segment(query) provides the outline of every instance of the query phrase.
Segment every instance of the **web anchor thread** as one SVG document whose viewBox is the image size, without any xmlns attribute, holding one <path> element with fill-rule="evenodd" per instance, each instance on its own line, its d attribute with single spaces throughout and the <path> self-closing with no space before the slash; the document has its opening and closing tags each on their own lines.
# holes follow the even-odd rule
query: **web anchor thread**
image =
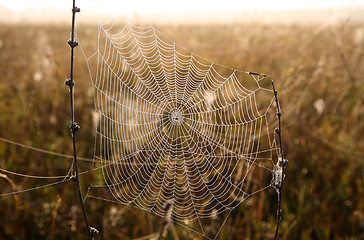
<svg viewBox="0 0 364 240">
<path fill-rule="evenodd" d="M 76 13 L 80 12 L 80 8 L 75 6 L 75 0 L 73 0 L 72 17 L 72 27 L 71 36 L 67 43 L 71 49 L 71 63 L 70 78 L 66 79 L 65 84 L 69 87 L 70 97 L 71 126 L 70 126 L 73 142 L 73 172 L 71 176 L 68 177 L 75 182 L 77 187 L 79 199 L 80 201 L 84 219 L 90 240 L 93 240 L 95 235 L 98 233 L 98 230 L 92 227 L 90 227 L 88 222 L 80 186 L 78 166 L 77 158 L 76 143 L 76 133 L 81 127 L 75 122 L 74 111 L 74 93 L 73 95 L 74 82 L 73 78 L 74 72 L 74 48 L 78 46 L 78 42 L 75 39 L 75 19 Z"/>
<path fill-rule="evenodd" d="M 285 176 L 285 170 L 287 163 L 288 165 L 288 160 L 284 158 L 284 155 L 282 143 L 281 122 L 281 112 L 279 103 L 278 98 L 278 93 L 275 88 L 273 80 L 272 81 L 272 86 L 274 94 L 274 98 L 276 103 L 277 110 L 278 126 L 274 131 L 276 135 L 278 135 L 279 146 L 280 152 L 280 156 L 278 156 L 278 160 L 273 173 L 273 177 L 272 186 L 276 189 L 278 201 L 276 224 L 276 227 L 274 239 L 276 240 L 278 237 L 279 226 L 282 218 L 283 211 L 281 207 L 282 192 L 282 188 Z"/>
</svg>

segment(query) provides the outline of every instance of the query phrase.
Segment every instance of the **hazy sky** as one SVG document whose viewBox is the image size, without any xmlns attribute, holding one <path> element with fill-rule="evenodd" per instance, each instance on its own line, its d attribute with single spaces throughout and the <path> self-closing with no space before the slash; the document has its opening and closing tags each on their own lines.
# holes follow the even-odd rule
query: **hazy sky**
<svg viewBox="0 0 364 240">
<path fill-rule="evenodd" d="M 333 8 L 345 6 L 348 7 L 355 7 L 364 5 L 364 0 L 307 0 L 303 1 L 285 0 L 224 0 L 220 1 L 214 0 L 182 0 L 124 0 L 76 0 L 76 5 L 84 9 L 96 11 L 102 13 L 115 13 L 128 14 L 136 12 L 140 14 L 147 13 L 155 14 L 156 13 L 169 13 L 192 12 L 230 11 L 233 10 L 249 10 L 253 9 L 266 10 L 308 9 Z M 72 4 L 72 0 L 0 0 L 0 5 L 4 6 L 12 10 L 19 10 L 27 8 L 40 9 L 46 7 L 53 7 L 59 9 L 69 8 Z"/>
</svg>

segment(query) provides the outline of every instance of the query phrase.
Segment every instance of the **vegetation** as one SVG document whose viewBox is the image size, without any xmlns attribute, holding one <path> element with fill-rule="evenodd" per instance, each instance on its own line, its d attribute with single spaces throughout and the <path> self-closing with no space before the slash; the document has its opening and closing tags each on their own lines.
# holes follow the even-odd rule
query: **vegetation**
<svg viewBox="0 0 364 240">
<path fill-rule="evenodd" d="M 157 26 L 161 31 L 181 45 L 206 58 L 233 68 L 269 74 L 275 81 L 282 109 L 283 139 L 286 156 L 289 161 L 283 192 L 283 217 L 280 229 L 280 239 L 364 239 L 364 143 L 364 25 L 347 22 L 342 22 L 334 25 L 229 25 L 207 26 L 190 25 L 186 26 Z M 32 25 L 0 25 L 0 137 L 39 148 L 61 153 L 72 154 L 72 148 L 69 128 L 69 96 L 64 81 L 69 75 L 69 48 L 66 42 L 70 29 L 66 26 Z M 20 194 L 0 197 L 0 239 L 87 239 L 80 207 L 73 182 L 65 183 Z M 90 224 L 101 231 L 96 239 L 132 239 L 148 235 L 159 231 L 161 219 L 138 209 L 97 200 L 86 200 L 86 207 Z M 271 239 L 274 235 L 276 203 L 276 193 L 271 189 L 254 196 L 233 212 L 221 232 L 218 239 Z M 0 168 L 16 172 L 33 175 L 52 176 L 67 175 L 72 160 L 30 150 L 0 141 Z M 81 126 L 77 140 L 78 156 L 92 157 L 94 140 L 92 88 L 84 57 L 78 47 L 75 62 L 75 104 L 76 120 Z M 32 179 L 3 173 L 0 177 L 0 194 L 52 183 L 55 179 Z M 87 56 L 95 49 L 97 26 L 78 26 L 78 37 Z M 177 225 L 177 231 L 181 239 L 203 239 L 199 236 Z M 81 178 L 84 195 L 92 179 L 100 176 L 88 175 Z M 81 171 L 92 168 L 92 163 L 81 161 Z M 212 220 L 211 228 L 219 228 Z M 168 239 L 173 239 L 173 233 L 168 233 Z"/>
</svg>

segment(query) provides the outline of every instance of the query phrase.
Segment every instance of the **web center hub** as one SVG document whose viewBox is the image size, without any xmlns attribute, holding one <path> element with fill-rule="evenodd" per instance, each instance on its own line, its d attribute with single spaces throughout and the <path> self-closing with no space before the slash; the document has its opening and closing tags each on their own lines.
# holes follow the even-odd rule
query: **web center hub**
<svg viewBox="0 0 364 240">
<path fill-rule="evenodd" d="M 183 114 L 180 110 L 176 109 L 175 109 L 170 112 L 170 120 L 173 125 L 177 125 L 178 126 L 182 124 L 184 120 L 184 118 Z"/>
</svg>

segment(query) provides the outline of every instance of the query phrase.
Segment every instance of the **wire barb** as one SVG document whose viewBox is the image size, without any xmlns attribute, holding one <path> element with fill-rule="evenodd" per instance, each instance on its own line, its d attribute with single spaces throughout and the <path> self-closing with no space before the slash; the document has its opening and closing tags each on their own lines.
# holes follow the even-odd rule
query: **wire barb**
<svg viewBox="0 0 364 240">
<path fill-rule="evenodd" d="M 75 13 L 80 12 L 80 8 L 76 7 L 73 7 L 72 12 Z"/>
<path fill-rule="evenodd" d="M 265 77 L 267 77 L 267 75 L 265 74 L 254 72 L 247 72 L 248 74 L 253 75 Z"/>
<path fill-rule="evenodd" d="M 65 85 L 70 86 L 68 87 L 73 87 L 74 86 L 74 82 L 69 78 L 68 77 L 65 81 Z"/>
<path fill-rule="evenodd" d="M 99 232 L 96 228 L 92 227 L 90 227 L 89 230 L 92 237 L 93 239 Z"/>
<path fill-rule="evenodd" d="M 76 122 L 72 122 L 70 126 L 70 128 L 74 134 L 76 132 L 80 129 L 80 127 Z"/>
<path fill-rule="evenodd" d="M 78 41 L 69 39 L 67 43 L 68 43 L 71 48 L 74 48 L 78 46 Z"/>
</svg>

